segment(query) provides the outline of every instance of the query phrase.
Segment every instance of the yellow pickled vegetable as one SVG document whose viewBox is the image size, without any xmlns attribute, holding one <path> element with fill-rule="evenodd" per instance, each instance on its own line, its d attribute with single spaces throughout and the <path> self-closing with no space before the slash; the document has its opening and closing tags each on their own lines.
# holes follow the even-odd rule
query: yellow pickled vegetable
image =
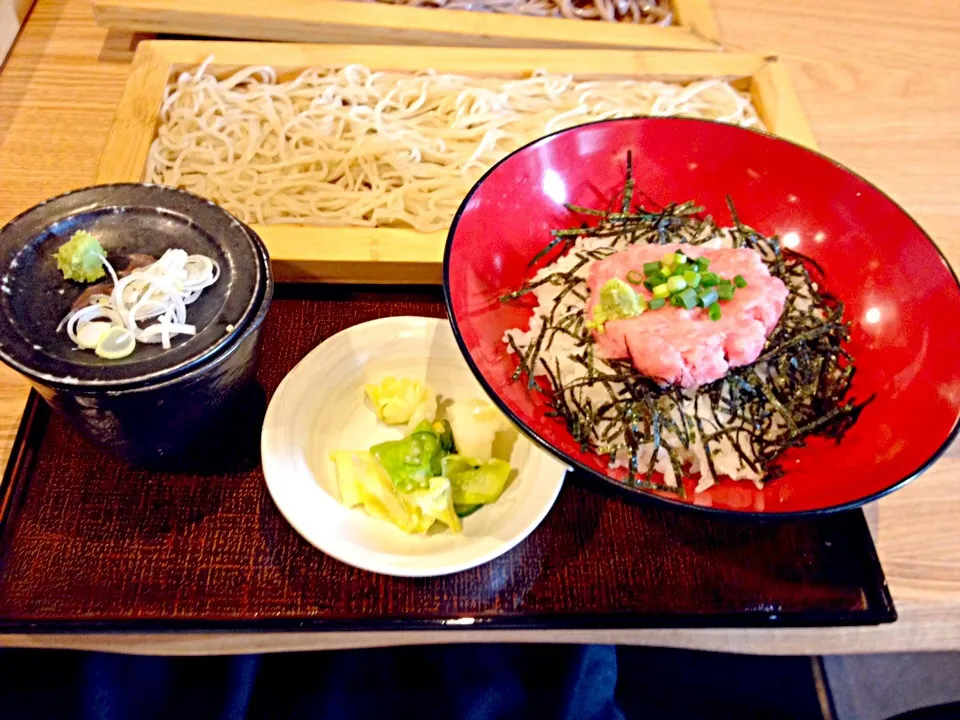
<svg viewBox="0 0 960 720">
<path fill-rule="evenodd" d="M 436 396 L 430 385 L 424 382 L 387 376 L 378 384 L 366 384 L 365 393 L 373 405 L 378 418 L 388 424 L 395 425 L 408 424 L 408 429 L 412 429 L 424 420 L 433 421 L 437 410 Z"/>
<path fill-rule="evenodd" d="M 373 457 L 369 452 L 355 451 L 339 451 L 334 453 L 334 461 L 337 467 L 338 482 L 342 498 L 346 497 L 344 503 L 361 504 L 369 514 L 389 521 L 405 532 L 412 533 L 425 532 L 433 523 L 433 518 L 425 518 L 420 510 L 397 493 L 387 472 Z"/>
<path fill-rule="evenodd" d="M 468 399 L 453 403 L 448 412 L 454 444 L 459 454 L 485 461 L 492 457 L 494 443 L 497 433 L 510 429 L 510 425 L 498 408 L 488 401 L 477 399 Z"/>
<path fill-rule="evenodd" d="M 509 463 L 495 458 L 484 462 L 461 455 L 449 455 L 443 459 L 442 468 L 451 485 L 454 504 L 458 506 L 468 506 L 495 502 L 503 492 L 511 471 Z"/>
<path fill-rule="evenodd" d="M 416 507 L 422 512 L 423 516 L 435 519 L 447 525 L 451 531 L 457 533 L 461 531 L 462 525 L 454 507 L 452 488 L 449 480 L 444 477 L 433 477 L 429 482 L 429 487 L 402 493 L 403 498 Z"/>
</svg>

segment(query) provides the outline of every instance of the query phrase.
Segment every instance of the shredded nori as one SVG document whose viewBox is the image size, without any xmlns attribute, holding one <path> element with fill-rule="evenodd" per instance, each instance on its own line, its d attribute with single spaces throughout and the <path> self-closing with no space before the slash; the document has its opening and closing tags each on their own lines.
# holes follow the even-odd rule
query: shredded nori
<svg viewBox="0 0 960 720">
<path fill-rule="evenodd" d="M 601 259 L 636 243 L 702 243 L 716 236 L 717 224 L 692 202 L 660 207 L 641 191 L 643 202 L 633 205 L 634 181 L 629 153 L 623 189 L 605 210 L 567 205 L 569 211 L 595 220 L 597 224 L 553 231 L 550 243 L 531 260 L 530 265 L 558 259 L 582 236 L 610 241 L 580 256 L 573 268 L 552 273 L 500 299 L 504 302 L 514 302 L 545 282 L 561 288 L 551 308 L 537 308 L 544 321 L 538 336 L 524 351 L 510 337 L 508 341 L 519 360 L 514 380 L 525 376 L 529 389 L 546 393 L 551 415 L 561 418 L 582 450 L 614 455 L 625 449 L 629 458 L 626 483 L 684 494 L 683 482 L 670 487 L 654 473 L 658 452 L 640 466 L 640 447 L 650 444 L 666 452 L 678 480 L 683 477 L 680 452 L 697 442 L 704 448 L 710 475 L 717 478 L 713 458 L 721 442 L 727 440 L 743 464 L 767 482 L 784 474 L 778 460 L 785 449 L 801 446 L 813 435 L 840 441 L 872 398 L 860 403 L 849 397 L 856 366 L 844 346 L 849 339 L 849 324 L 843 321 L 844 303 L 820 289 L 825 273 L 813 260 L 782 247 L 777 236 L 767 237 L 742 223 L 731 199 L 727 199 L 735 224 L 728 229 L 734 246 L 757 250 L 771 275 L 781 278 L 789 292 L 781 318 L 754 364 L 732 368 L 724 378 L 692 390 L 661 386 L 636 371 L 629 360 L 605 360 L 594 357 L 591 333 L 584 323 L 583 312 L 588 294 L 586 278 L 576 274 L 588 261 Z M 581 376 L 564 382 L 558 362 L 552 368 L 542 356 L 560 332 L 572 338 L 577 350 L 567 358 L 582 367 Z M 608 398 L 596 408 L 590 390 L 603 388 Z M 546 374 L 549 391 L 536 382 L 534 374 Z M 580 299 L 582 306 L 571 309 L 568 294 Z M 685 414 L 692 407 L 699 411 Z"/>
</svg>

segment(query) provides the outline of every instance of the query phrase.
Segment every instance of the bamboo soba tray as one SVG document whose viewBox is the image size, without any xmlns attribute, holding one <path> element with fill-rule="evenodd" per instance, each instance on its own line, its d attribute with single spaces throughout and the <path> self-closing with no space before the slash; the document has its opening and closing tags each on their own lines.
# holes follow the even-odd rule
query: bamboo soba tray
<svg viewBox="0 0 960 720">
<path fill-rule="evenodd" d="M 94 14 L 99 25 L 127 30 L 250 39 L 315 42 L 511 47 L 570 47 L 718 49 L 716 26 L 707 0 L 670 0 L 675 23 L 667 27 L 614 22 L 589 21 L 394 5 L 377 2 L 362 3 L 331 0 L 133 0 L 94 0 Z"/>
<path fill-rule="evenodd" d="M 445 72 L 504 77 L 522 77 L 540 68 L 553 72 L 574 74 L 578 79 L 605 77 L 687 82 L 708 78 L 721 78 L 748 92 L 761 119 L 770 131 L 809 148 L 816 143 L 785 68 L 777 59 L 747 54 L 619 51 L 609 50 L 491 50 L 435 47 L 399 49 L 385 46 L 306 45 L 201 41 L 146 41 L 139 46 L 98 170 L 97 183 L 142 182 L 150 146 L 155 136 L 165 86 L 173 75 L 214 55 L 213 73 L 227 74 L 245 66 L 263 64 L 274 66 L 282 79 L 311 66 L 361 63 L 375 70 L 420 70 L 430 68 Z M 337 228 L 296 225 L 253 226 L 267 244 L 279 281 L 305 281 L 426 284 L 440 282 L 445 232 L 427 233 L 395 228 Z"/>
</svg>

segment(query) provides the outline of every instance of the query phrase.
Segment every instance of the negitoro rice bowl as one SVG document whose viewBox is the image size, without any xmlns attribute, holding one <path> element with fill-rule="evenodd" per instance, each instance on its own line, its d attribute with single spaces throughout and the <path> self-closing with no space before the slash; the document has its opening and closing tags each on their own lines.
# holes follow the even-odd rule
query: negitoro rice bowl
<svg viewBox="0 0 960 720">
<path fill-rule="evenodd" d="M 552 404 L 580 444 L 608 458 L 611 469 L 626 468 L 628 483 L 685 494 L 679 479 L 685 471 L 698 476 L 696 493 L 708 489 L 721 477 L 752 480 L 758 486 L 782 472 L 775 462 L 783 449 L 816 432 L 839 439 L 863 407 L 846 396 L 855 365 L 843 346 L 848 337 L 841 303 L 821 294 L 800 258 L 784 256 L 776 239 L 765 238 L 746 227 L 718 228 L 689 203 L 617 220 L 604 219 L 595 231 L 573 234 L 567 252 L 541 269 L 523 288 L 504 297 L 504 301 L 536 303 L 528 328 L 509 329 L 503 338 L 511 353 L 518 355 L 518 374 L 548 379 Z M 734 247 L 755 255 L 780 283 L 772 310 L 761 293 L 736 317 L 711 320 L 706 307 L 664 307 L 645 311 L 678 316 L 667 319 L 684 337 L 661 343 L 659 337 L 640 337 L 636 361 L 614 358 L 603 344 L 627 318 L 610 321 L 608 328 L 589 327 L 597 283 L 590 280 L 629 249 L 651 249 L 654 256 L 705 257 L 700 252 Z M 651 356 L 658 358 L 656 369 L 662 370 L 664 356 L 676 355 L 679 346 L 688 360 L 680 376 L 666 380 L 648 375 Z M 743 343 L 743 328 L 763 324 L 752 315 L 767 313 L 766 327 L 759 327 L 760 343 Z M 636 294 L 651 300 L 653 291 L 637 282 Z M 659 322 L 654 334 L 661 337 L 671 331 Z M 620 262 L 620 276 L 638 272 Z M 731 298 L 731 306 L 751 287 L 745 286 Z M 791 393 L 797 402 L 781 402 L 780 397 Z M 698 282 L 710 269 L 703 273 L 688 270 Z M 711 354 L 720 367 L 710 373 Z M 700 345 L 684 341 L 699 334 Z M 698 383 L 705 371 L 710 382 Z M 703 287 L 701 298 L 712 291 Z"/>
<path fill-rule="evenodd" d="M 908 215 L 868 182 L 815 152 L 768 135 L 702 120 L 635 118 L 596 123 L 549 135 L 506 158 L 477 183 L 460 208 L 448 239 L 444 266 L 447 307 L 461 348 L 485 389 L 522 429 L 576 467 L 625 490 L 703 509 L 762 514 L 806 513 L 854 506 L 902 486 L 932 463 L 957 431 L 958 336 L 940 308 L 960 308 L 960 286 L 937 248 Z"/>
</svg>

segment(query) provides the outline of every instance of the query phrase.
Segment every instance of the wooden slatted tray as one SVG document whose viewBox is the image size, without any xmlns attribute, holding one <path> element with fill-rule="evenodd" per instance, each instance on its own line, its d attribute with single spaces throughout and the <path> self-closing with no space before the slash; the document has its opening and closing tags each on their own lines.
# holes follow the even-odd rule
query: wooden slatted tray
<svg viewBox="0 0 960 720">
<path fill-rule="evenodd" d="M 310 66 L 362 63 L 376 70 L 416 70 L 431 68 L 439 71 L 502 77 L 522 77 L 540 68 L 553 72 L 570 73 L 581 79 L 604 77 L 688 82 L 705 78 L 721 78 L 750 93 L 754 105 L 769 130 L 795 142 L 814 148 L 815 141 L 785 67 L 775 59 L 746 54 L 614 51 L 606 50 L 488 50 L 433 47 L 402 50 L 383 46 L 306 45 L 204 41 L 149 41 L 141 43 L 98 169 L 97 183 L 142 181 L 149 149 L 155 136 L 164 88 L 172 75 L 214 56 L 213 72 L 225 75 L 247 65 L 268 64 L 289 75 Z M 391 228 L 330 228 L 289 225 L 269 225 L 254 227 L 267 244 L 279 281 L 439 283 L 446 234 Z"/>
<path fill-rule="evenodd" d="M 502 47 L 563 47 L 718 49 L 716 25 L 707 0 L 670 0 L 675 22 L 669 27 L 556 18 L 547 18 L 446 9 L 398 6 L 384 3 L 362 3 L 331 0 L 175 0 L 94 0 L 94 14 L 99 25 L 127 30 L 232 38 L 304 42 L 435 45 Z"/>
</svg>

